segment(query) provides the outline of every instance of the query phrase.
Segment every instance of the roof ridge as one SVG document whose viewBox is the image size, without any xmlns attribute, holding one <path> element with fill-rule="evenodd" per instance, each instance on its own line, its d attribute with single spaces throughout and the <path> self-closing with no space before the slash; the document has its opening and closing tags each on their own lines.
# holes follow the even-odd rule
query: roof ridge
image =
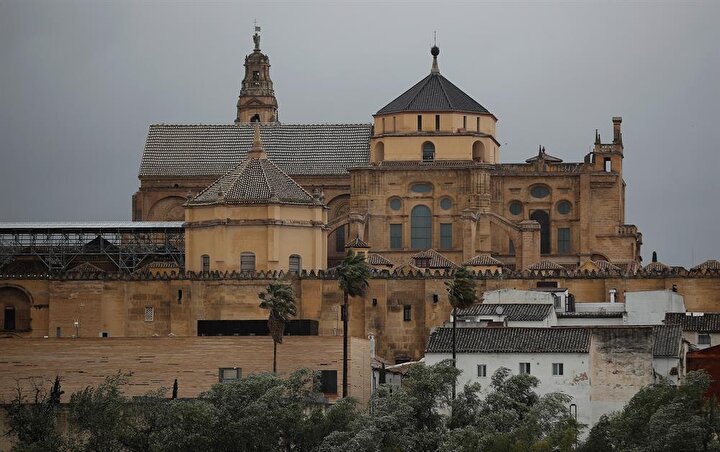
<svg viewBox="0 0 720 452">
<path fill-rule="evenodd" d="M 270 199 L 277 195 L 274 191 L 272 185 L 271 187 L 270 182 L 266 171 L 263 164 L 263 160 L 268 161 L 270 161 L 266 158 L 264 159 L 257 159 L 262 173 L 265 184 L 268 188 L 268 190 L 270 194 Z"/>
<path fill-rule="evenodd" d="M 448 94 L 445 86 L 443 82 L 443 80 L 447 80 L 438 72 L 437 74 L 431 74 L 438 76 L 438 81 L 440 85 L 441 89 L 441 91 L 443 94 L 449 105 L 451 110 L 455 109 L 455 107 Z"/>
</svg>

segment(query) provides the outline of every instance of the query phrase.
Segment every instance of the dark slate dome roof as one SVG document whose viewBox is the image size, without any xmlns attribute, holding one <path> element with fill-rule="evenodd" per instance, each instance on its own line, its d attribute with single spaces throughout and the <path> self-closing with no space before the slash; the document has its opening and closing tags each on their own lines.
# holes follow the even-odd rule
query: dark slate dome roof
<svg viewBox="0 0 720 452">
<path fill-rule="evenodd" d="M 441 111 L 445 112 L 452 111 L 472 112 L 489 114 L 489 111 L 448 80 L 438 72 L 433 72 L 377 112 L 377 114 L 384 114 L 411 111 Z"/>
</svg>

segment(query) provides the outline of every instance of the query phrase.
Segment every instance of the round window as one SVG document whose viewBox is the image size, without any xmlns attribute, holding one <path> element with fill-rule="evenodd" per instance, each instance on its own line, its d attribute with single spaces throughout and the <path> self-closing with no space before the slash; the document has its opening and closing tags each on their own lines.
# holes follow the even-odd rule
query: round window
<svg viewBox="0 0 720 452">
<path fill-rule="evenodd" d="M 532 187 L 531 186 L 530 193 L 531 195 L 536 198 L 544 198 L 550 195 L 550 190 L 547 186 L 541 185 L 537 185 Z"/>
<path fill-rule="evenodd" d="M 394 198 L 390 200 L 389 205 L 391 209 L 397 211 L 401 209 L 401 204 L 402 206 L 401 200 L 398 198 Z"/>
<path fill-rule="evenodd" d="M 563 200 L 557 204 L 557 212 L 561 214 L 568 214 L 572 211 L 572 206 L 570 202 L 565 200 Z"/>
<path fill-rule="evenodd" d="M 440 201 L 440 207 L 444 210 L 448 210 L 452 208 L 452 201 L 451 199 L 446 197 L 447 198 L 442 198 Z"/>
<path fill-rule="evenodd" d="M 418 193 L 428 193 L 432 191 L 432 185 L 428 183 L 416 183 L 411 185 L 411 191 Z"/>
<path fill-rule="evenodd" d="M 512 201 L 509 205 L 509 210 L 512 215 L 519 215 L 521 214 L 523 209 L 522 204 L 518 201 Z"/>
</svg>

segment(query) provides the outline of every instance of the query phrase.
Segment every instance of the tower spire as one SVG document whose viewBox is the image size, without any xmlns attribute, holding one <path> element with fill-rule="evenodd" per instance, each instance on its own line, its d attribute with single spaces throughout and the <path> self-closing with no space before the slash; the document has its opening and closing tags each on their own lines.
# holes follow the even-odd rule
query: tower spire
<svg viewBox="0 0 720 452">
<path fill-rule="evenodd" d="M 260 36 L 261 28 L 255 20 L 254 27 L 254 33 L 252 37 L 254 44 L 254 51 L 245 57 L 245 74 L 237 104 L 237 110 L 235 123 L 257 122 L 266 123 L 273 123 L 278 122 L 278 103 L 276 99 L 270 74 L 270 65 L 268 56 L 260 51 Z"/>
<path fill-rule="evenodd" d="M 440 72 L 439 69 L 437 59 L 438 54 L 439 55 L 440 51 L 439 47 L 437 45 L 437 33 L 435 30 L 434 35 L 434 42 L 432 47 L 431 48 L 431 54 L 433 57 L 433 61 L 431 71 L 432 74 L 437 74 Z"/>
</svg>

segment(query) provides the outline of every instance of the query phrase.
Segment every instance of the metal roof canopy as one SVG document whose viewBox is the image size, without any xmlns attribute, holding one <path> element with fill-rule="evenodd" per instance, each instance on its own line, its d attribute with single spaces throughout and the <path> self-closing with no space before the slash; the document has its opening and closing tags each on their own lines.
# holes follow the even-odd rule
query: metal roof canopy
<svg viewBox="0 0 720 452">
<path fill-rule="evenodd" d="M 184 221 L 118 221 L 116 222 L 0 222 L 0 230 L 4 230 L 23 229 L 27 230 L 34 229 L 41 230 L 58 229 L 65 230 L 106 229 L 152 229 L 183 228 Z"/>
</svg>

